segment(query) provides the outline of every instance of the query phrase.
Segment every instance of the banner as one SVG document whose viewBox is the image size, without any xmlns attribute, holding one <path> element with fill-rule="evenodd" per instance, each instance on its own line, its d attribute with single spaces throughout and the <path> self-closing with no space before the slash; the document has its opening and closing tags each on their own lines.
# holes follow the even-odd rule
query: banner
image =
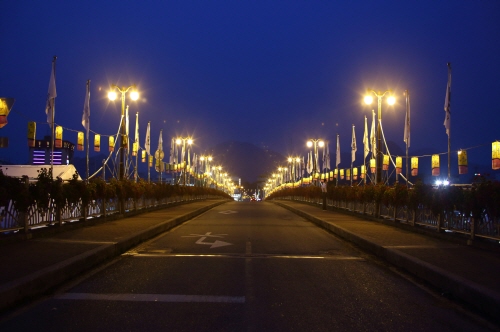
<svg viewBox="0 0 500 332">
<path fill-rule="evenodd" d="M 36 135 L 36 122 L 28 122 L 28 132 L 27 130 L 28 146 L 31 147 L 35 147 Z"/>
<path fill-rule="evenodd" d="M 363 179 L 366 177 L 366 167 L 365 165 L 361 165 L 361 171 L 360 178 Z"/>
<path fill-rule="evenodd" d="M 497 170 L 500 169 L 500 142 L 496 141 L 497 142 L 492 142 L 492 168 L 493 170 Z"/>
<path fill-rule="evenodd" d="M 79 151 L 83 151 L 84 149 L 84 133 L 82 132 L 78 132 L 77 135 L 77 150 Z"/>
<path fill-rule="evenodd" d="M 95 134 L 94 141 L 94 151 L 99 152 L 100 150 L 100 136 L 99 134 Z"/>
<path fill-rule="evenodd" d="M 418 174 L 418 157 L 412 157 L 411 160 L 411 175 L 413 176 L 417 176 Z"/>
<path fill-rule="evenodd" d="M 459 174 L 464 174 L 468 173 L 468 168 L 467 151 L 465 150 L 459 150 L 458 153 L 458 162 Z"/>
<path fill-rule="evenodd" d="M 370 160 L 370 171 L 371 173 L 375 173 L 376 171 L 376 159 L 372 158 Z"/>
<path fill-rule="evenodd" d="M 55 131 L 55 147 L 58 148 L 62 148 L 63 130 L 64 129 L 60 126 L 56 126 Z"/>
<path fill-rule="evenodd" d="M 115 141 L 114 136 L 110 136 L 109 139 L 109 152 L 113 152 L 114 150 Z"/>
<path fill-rule="evenodd" d="M 353 175 L 353 180 L 358 180 L 358 168 L 356 167 L 353 168 L 353 172 L 352 177 Z"/>
<path fill-rule="evenodd" d="M 146 162 L 146 152 L 147 151 L 143 150 L 141 152 L 141 162 L 144 162 L 142 163 Z"/>
<path fill-rule="evenodd" d="M 434 154 L 433 156 L 432 154 L 432 176 L 439 176 L 440 174 L 440 159 L 438 154 Z"/>
<path fill-rule="evenodd" d="M 384 171 L 388 171 L 389 167 L 389 155 L 385 155 L 384 153 L 383 158 L 383 169 Z"/>
<path fill-rule="evenodd" d="M 401 174 L 402 170 L 402 157 L 398 157 L 400 156 L 396 157 L 396 174 Z"/>
</svg>

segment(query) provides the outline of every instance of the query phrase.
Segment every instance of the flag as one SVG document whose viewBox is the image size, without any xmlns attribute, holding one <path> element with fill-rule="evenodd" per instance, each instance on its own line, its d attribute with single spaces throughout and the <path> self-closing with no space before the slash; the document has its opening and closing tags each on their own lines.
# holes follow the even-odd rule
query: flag
<svg viewBox="0 0 500 332">
<path fill-rule="evenodd" d="M 375 157 L 377 153 L 376 143 L 375 130 L 375 113 L 373 109 L 372 111 L 372 124 L 371 128 L 370 137 L 371 147 L 372 157 Z"/>
<path fill-rule="evenodd" d="M 128 155 L 129 149 L 129 108 L 127 105 L 126 109 L 125 118 L 125 138 L 124 136 L 126 147 L 126 151 Z"/>
<path fill-rule="evenodd" d="M 175 162 L 175 145 L 173 137 L 171 141 L 170 156 L 170 164 L 172 164 L 172 166 Z"/>
<path fill-rule="evenodd" d="M 160 157 L 159 159 L 162 160 L 163 158 L 163 156 L 161 156 L 163 153 L 163 145 L 162 134 L 162 130 L 160 130 L 158 145 L 158 149 Z"/>
<path fill-rule="evenodd" d="M 148 155 L 152 154 L 150 152 L 150 122 L 148 122 L 146 134 L 145 143 L 145 149 Z"/>
<path fill-rule="evenodd" d="M 450 127 L 451 123 L 450 122 L 451 102 L 451 63 L 447 63 L 448 69 L 448 80 L 446 92 L 444 108 L 445 114 L 444 127 L 445 125 L 447 135 L 449 136 L 450 134 Z"/>
<path fill-rule="evenodd" d="M 90 122 L 89 116 L 90 118 L 90 108 L 89 104 L 90 98 L 90 80 L 87 80 L 86 89 L 86 94 L 84 104 L 82 120 L 82 125 L 86 130 L 86 138 L 88 142 L 89 136 Z"/>
<path fill-rule="evenodd" d="M 339 139 L 339 135 L 337 135 L 337 140 L 336 157 L 336 168 L 338 168 L 338 164 L 339 165 L 341 161 L 340 150 Z"/>
<path fill-rule="evenodd" d="M 324 159 L 325 159 L 324 169 L 325 168 L 329 170 L 330 168 L 330 161 L 329 146 L 329 142 L 327 142 L 326 147 L 326 155 Z"/>
<path fill-rule="evenodd" d="M 135 134 L 135 140 L 134 140 L 137 144 L 138 146 L 139 140 L 139 133 L 138 116 L 138 112 L 136 112 L 136 117 Z"/>
<path fill-rule="evenodd" d="M 301 167 L 303 172 L 302 176 L 305 176 L 306 174 L 305 159 L 305 158 L 303 155 Z"/>
<path fill-rule="evenodd" d="M 352 129 L 352 140 L 351 147 L 352 151 L 351 154 L 352 156 L 351 161 L 354 162 L 355 160 L 355 154 L 357 150 L 356 140 L 355 133 L 355 127 L 353 124 Z"/>
<path fill-rule="evenodd" d="M 307 171 L 307 173 L 311 173 L 312 171 L 312 165 L 311 152 L 308 152 L 308 158 L 306 167 Z"/>
<path fill-rule="evenodd" d="M 405 118 L 404 137 L 404 142 L 406 143 L 407 147 L 410 147 L 410 97 L 409 92 L 410 91 L 406 90 L 406 114 Z"/>
<path fill-rule="evenodd" d="M 370 150 L 369 145 L 368 131 L 367 122 L 367 118 L 365 115 L 365 122 L 363 139 L 364 149 L 364 159 L 363 164 L 366 159 L 367 155 L 368 155 Z"/>
<path fill-rule="evenodd" d="M 56 58 L 55 55 L 52 64 L 52 70 L 48 89 L 47 102 L 45 112 L 47 116 L 47 121 L 52 129 L 53 125 L 53 124 L 55 112 L 55 98 L 57 97 L 56 88 L 55 76 L 56 76 L 55 72 L 56 64 Z"/>
</svg>

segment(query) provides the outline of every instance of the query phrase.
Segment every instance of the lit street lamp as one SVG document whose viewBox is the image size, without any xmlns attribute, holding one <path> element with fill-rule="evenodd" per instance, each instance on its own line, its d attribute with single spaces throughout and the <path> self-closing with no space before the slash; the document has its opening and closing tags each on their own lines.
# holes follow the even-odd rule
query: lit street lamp
<svg viewBox="0 0 500 332">
<path fill-rule="evenodd" d="M 309 148 L 314 147 L 314 152 L 312 157 L 313 161 L 312 160 L 313 165 L 313 169 L 312 171 L 313 175 L 313 179 L 315 179 L 318 167 L 317 163 L 318 155 L 318 147 L 323 147 L 324 145 L 324 141 L 320 139 L 311 139 L 307 141 L 307 145 Z"/>
<path fill-rule="evenodd" d="M 375 183 L 377 184 L 381 183 L 382 177 L 382 158 L 383 156 L 381 150 L 382 145 L 381 142 L 381 131 L 382 109 L 382 98 L 388 93 L 387 99 L 387 103 L 392 106 L 395 102 L 395 98 L 392 94 L 392 90 L 387 90 L 383 92 L 372 90 L 368 90 L 368 94 L 364 98 L 364 102 L 367 104 L 371 104 L 373 101 L 372 93 L 378 98 L 377 130 L 377 136 L 376 159 L 376 179 Z"/>
<path fill-rule="evenodd" d="M 183 179 L 183 183 L 185 187 L 186 184 L 186 173 L 187 167 L 186 154 L 189 153 L 189 150 L 186 150 L 186 142 L 190 147 L 193 143 L 193 140 L 189 137 L 184 138 L 180 137 L 176 139 L 176 144 L 179 145 L 183 144 L 182 149 L 183 153 L 181 162 L 183 163 L 184 174 Z"/>
<path fill-rule="evenodd" d="M 300 170 L 298 166 L 300 166 L 301 159 L 298 157 L 290 157 L 287 159 L 289 164 L 291 164 L 291 178 L 294 184 L 297 181 L 298 177 L 297 173 L 301 174 L 300 173 Z"/>
<path fill-rule="evenodd" d="M 130 100 L 136 101 L 139 97 L 139 93 L 134 89 L 136 89 L 135 85 L 127 87 L 121 87 L 121 88 L 116 85 L 112 85 L 111 89 L 108 93 L 108 98 L 112 101 L 116 100 L 117 96 L 116 90 L 121 93 L 121 112 L 120 135 L 121 135 L 120 146 L 119 161 L 120 159 L 119 168 L 119 180 L 123 180 L 124 176 L 124 151 L 127 140 L 124 121 L 125 121 L 125 96 L 128 91 L 132 90 L 129 94 Z"/>
</svg>

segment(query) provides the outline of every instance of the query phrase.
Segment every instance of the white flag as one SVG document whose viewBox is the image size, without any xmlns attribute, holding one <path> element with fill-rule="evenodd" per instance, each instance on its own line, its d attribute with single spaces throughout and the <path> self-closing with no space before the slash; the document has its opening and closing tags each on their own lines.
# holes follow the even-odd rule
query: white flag
<svg viewBox="0 0 500 332">
<path fill-rule="evenodd" d="M 171 141 L 170 156 L 170 164 L 175 164 L 175 143 L 173 137 Z"/>
<path fill-rule="evenodd" d="M 89 138 L 90 122 L 90 108 L 89 104 L 90 98 L 90 80 L 88 80 L 86 86 L 86 94 L 84 104 L 82 119 L 82 124 L 83 126 L 86 130 L 86 136 L 87 142 Z"/>
<path fill-rule="evenodd" d="M 364 151 L 364 159 L 363 163 L 366 159 L 367 155 L 368 155 L 370 150 L 369 146 L 368 129 L 367 122 L 367 118 L 365 115 L 365 123 L 363 139 Z"/>
<path fill-rule="evenodd" d="M 373 159 L 377 154 L 376 140 L 375 133 L 375 121 L 376 121 L 375 117 L 375 113 L 372 109 L 372 115 L 373 115 L 372 119 L 372 123 L 370 135 L 371 149 Z"/>
<path fill-rule="evenodd" d="M 351 147 L 352 151 L 351 154 L 352 156 L 351 161 L 354 162 L 355 160 L 355 154 L 357 150 L 356 140 L 355 131 L 355 127 L 353 124 L 352 129 L 352 140 Z"/>
<path fill-rule="evenodd" d="M 139 129 L 138 120 L 138 112 L 136 112 L 136 117 L 135 134 L 135 138 L 134 142 L 137 143 L 139 143 L 139 131 L 138 127 Z"/>
<path fill-rule="evenodd" d="M 162 134 L 162 130 L 160 130 L 158 145 L 159 156 L 160 158 L 158 159 L 162 160 L 163 158 L 161 157 L 163 150 L 163 145 Z"/>
<path fill-rule="evenodd" d="M 339 135 L 337 135 L 337 140 L 336 157 L 336 168 L 338 168 L 338 164 L 339 165 L 341 161 L 340 150 L 339 139 Z"/>
<path fill-rule="evenodd" d="M 325 163 L 324 168 L 327 168 L 325 169 L 330 170 L 330 159 L 329 146 L 329 142 L 327 142 L 326 147 L 326 152 Z"/>
<path fill-rule="evenodd" d="M 145 149 L 148 155 L 152 154 L 150 152 L 150 122 L 148 122 L 146 134 L 145 143 Z"/>
<path fill-rule="evenodd" d="M 129 153 L 129 108 L 127 105 L 126 110 L 125 119 L 126 127 L 125 125 L 126 137 L 126 145 L 127 147 L 126 152 Z"/>
<path fill-rule="evenodd" d="M 308 155 L 307 168 L 307 172 L 310 173 L 312 172 L 312 161 L 311 152 L 309 152 Z"/>
<path fill-rule="evenodd" d="M 451 103 L 451 65 L 452 64 L 448 63 L 448 80 L 446 92 L 444 108 L 445 112 L 445 116 L 444 125 L 446 129 L 446 132 L 449 137 L 450 133 L 450 129 L 451 121 L 450 123 Z"/>
<path fill-rule="evenodd" d="M 57 97 L 56 88 L 56 84 L 55 80 L 56 76 L 55 72 L 56 62 L 56 57 L 54 57 L 52 64 L 52 70 L 48 89 L 47 102 L 45 112 L 47 116 L 47 121 L 52 129 L 55 113 L 55 98 Z"/>
<path fill-rule="evenodd" d="M 406 114 L 405 118 L 404 137 L 404 142 L 406 143 L 407 147 L 410 147 L 410 95 L 408 90 L 406 90 Z"/>
</svg>

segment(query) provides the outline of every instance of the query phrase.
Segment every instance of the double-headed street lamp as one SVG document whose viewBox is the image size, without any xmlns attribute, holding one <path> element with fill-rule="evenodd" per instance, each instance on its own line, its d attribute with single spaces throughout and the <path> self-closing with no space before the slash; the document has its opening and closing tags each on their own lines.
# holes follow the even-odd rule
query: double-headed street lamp
<svg viewBox="0 0 500 332">
<path fill-rule="evenodd" d="M 395 98 L 392 94 L 392 90 L 387 90 L 383 92 L 372 90 L 368 90 L 368 94 L 364 97 L 364 101 L 366 104 L 370 104 L 373 102 L 373 98 L 372 94 L 374 94 L 378 99 L 377 129 L 377 136 L 376 159 L 376 179 L 375 183 L 377 184 L 381 183 L 382 177 L 382 161 L 383 155 L 381 151 L 381 131 L 382 109 L 382 100 L 385 95 L 389 95 L 386 97 L 388 105 L 394 105 L 395 101 Z"/>
<path fill-rule="evenodd" d="M 127 140 L 127 136 L 124 121 L 125 123 L 125 97 L 126 93 L 130 90 L 129 96 L 131 100 L 135 101 L 139 98 L 139 94 L 136 90 L 135 85 L 127 87 L 121 87 L 121 88 L 116 85 L 112 85 L 110 90 L 108 93 L 108 98 L 112 101 L 116 100 L 117 96 L 116 90 L 121 93 L 121 113 L 120 134 L 121 136 L 119 157 L 120 161 L 119 168 L 119 180 L 123 180 L 124 176 L 124 151 Z"/>
<path fill-rule="evenodd" d="M 201 156 L 200 159 L 202 167 L 203 182 L 204 185 L 202 186 L 205 186 L 205 176 L 207 176 L 210 171 L 210 164 L 212 160 L 212 156 Z"/>
<path fill-rule="evenodd" d="M 186 175 L 187 165 L 186 154 L 190 153 L 189 150 L 190 149 L 186 150 L 186 142 L 188 145 L 188 147 L 192 145 L 194 143 L 193 142 L 192 138 L 188 137 L 182 138 L 184 137 L 178 137 L 175 141 L 177 145 L 181 145 L 182 143 L 182 151 L 185 152 L 181 155 L 183 160 L 182 160 L 184 172 L 183 181 L 184 187 L 186 184 Z"/>
<path fill-rule="evenodd" d="M 307 141 L 307 147 L 312 148 L 310 147 L 314 147 L 312 159 L 313 167 L 312 174 L 313 172 L 313 180 L 316 176 L 316 175 L 318 167 L 317 163 L 318 153 L 318 147 L 324 147 L 324 141 L 320 139 L 311 139 Z"/>
</svg>

